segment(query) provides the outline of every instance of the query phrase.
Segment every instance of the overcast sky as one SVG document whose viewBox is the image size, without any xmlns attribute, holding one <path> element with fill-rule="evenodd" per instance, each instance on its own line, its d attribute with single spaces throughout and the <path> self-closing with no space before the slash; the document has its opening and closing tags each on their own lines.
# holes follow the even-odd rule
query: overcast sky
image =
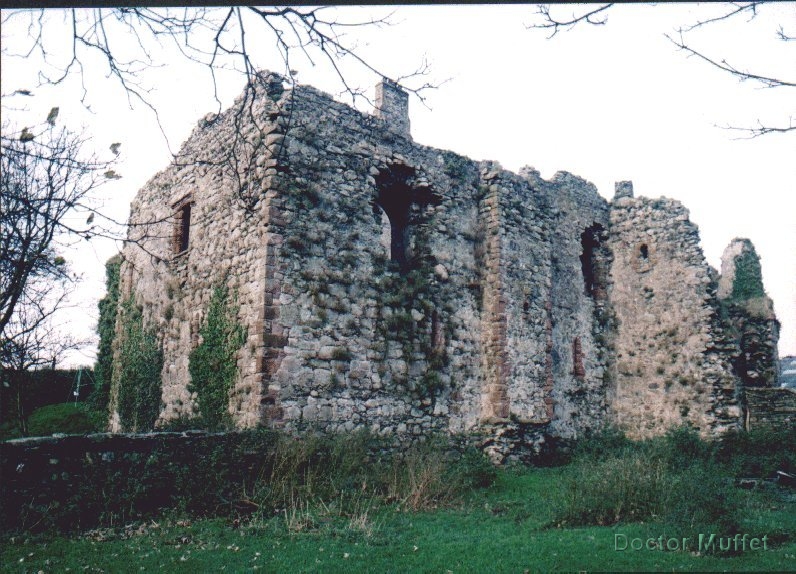
<svg viewBox="0 0 796 574">
<path fill-rule="evenodd" d="M 610 10 L 606 26 L 582 26 L 548 40 L 545 31 L 525 29 L 534 20 L 534 6 L 415 6 L 394 8 L 393 26 L 348 29 L 366 60 L 393 78 L 405 74 L 426 58 L 433 67 L 429 79 L 447 83 L 426 94 L 428 108 L 415 99 L 410 100 L 411 133 L 417 143 L 451 150 L 478 160 L 496 160 L 511 171 L 530 164 L 548 178 L 561 169 L 594 182 L 603 196 L 611 199 L 615 181 L 631 179 L 637 196 L 676 198 L 685 204 L 699 229 L 707 262 L 719 269 L 722 250 L 735 237 L 750 237 L 760 254 L 765 285 L 782 325 L 780 355 L 796 355 L 796 131 L 748 140 L 717 126 L 796 122 L 796 99 L 792 88 L 766 89 L 750 82 L 741 82 L 676 49 L 663 34 L 723 11 L 720 5 L 621 5 Z M 5 98 L 17 111 L 3 109 L 3 119 L 23 126 L 43 121 L 52 106 L 61 107 L 59 121 L 74 129 L 84 126 L 98 152 L 108 157 L 110 143 L 122 142 L 118 171 L 124 177 L 103 188 L 104 210 L 124 220 L 137 189 L 169 163 L 169 144 L 175 152 L 204 114 L 217 110 L 207 73 L 166 51 L 164 66 L 141 77 L 157 88 L 150 95 L 160 113 L 166 141 L 150 112 L 139 103 L 131 110 L 121 89 L 104 77 L 107 69 L 100 60 L 87 60 L 85 84 L 92 113 L 80 103 L 80 80 L 74 77 L 58 87 L 36 87 L 36 72 L 42 67 L 36 58 L 2 58 L 2 94 L 26 87 L 34 92 L 33 98 Z M 762 6 L 756 19 L 712 25 L 688 36 L 693 45 L 718 59 L 757 73 L 793 77 L 796 66 L 796 42 L 784 43 L 774 36 L 779 24 L 796 36 L 796 2 Z M 83 276 L 76 310 L 66 318 L 71 331 L 91 337 L 97 320 L 97 300 L 104 294 L 104 262 L 120 248 L 114 242 L 97 240 L 68 255 L 73 269 Z M 315 66 L 297 57 L 291 63 L 299 81 L 337 95 L 341 89 L 329 67 L 317 58 Z M 262 34 L 251 39 L 258 66 L 282 72 L 283 64 L 272 48 L 273 39 Z M 244 87 L 241 76 L 229 73 L 220 75 L 220 99 L 225 109 Z M 16 18 L 2 27 L 4 49 L 26 39 L 27 22 Z M 377 78 L 352 65 L 345 69 L 353 84 L 366 88 L 371 99 Z M 387 15 L 393 8 L 339 8 L 340 18 L 353 19 Z M 69 358 L 69 364 L 92 364 L 95 348 Z M 50 36 L 54 53 L 66 27 L 62 23 Z M 50 10 L 48 18 L 60 23 L 62 13 Z M 363 99 L 357 106 L 365 112 L 373 111 Z M 565 17 L 578 7 L 558 11 Z"/>
</svg>

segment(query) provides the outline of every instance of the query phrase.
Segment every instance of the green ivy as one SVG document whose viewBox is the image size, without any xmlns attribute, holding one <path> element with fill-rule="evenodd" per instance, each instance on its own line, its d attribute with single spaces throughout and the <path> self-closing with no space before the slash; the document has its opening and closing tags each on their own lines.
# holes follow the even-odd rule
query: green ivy
<svg viewBox="0 0 796 574">
<path fill-rule="evenodd" d="M 114 373 L 114 379 L 118 387 L 116 407 L 123 430 L 135 432 L 152 430 L 160 412 L 161 402 L 161 373 L 163 365 L 163 353 L 153 329 L 144 329 L 142 311 L 131 298 L 122 303 L 119 354 L 120 358 Z"/>
<path fill-rule="evenodd" d="M 118 253 L 106 262 L 106 285 L 107 293 L 99 302 L 99 318 L 97 330 L 99 337 L 99 344 L 94 373 L 95 388 L 89 400 L 93 408 L 98 411 L 107 413 L 113 369 L 113 342 L 115 335 L 115 327 L 118 309 L 121 257 Z"/>
<path fill-rule="evenodd" d="M 188 388 L 191 393 L 196 392 L 200 415 L 205 426 L 211 429 L 230 426 L 228 409 L 230 392 L 237 376 L 236 352 L 243 346 L 246 339 L 246 331 L 237 321 L 238 306 L 230 300 L 226 287 L 216 287 L 213 292 L 205 321 L 200 331 L 202 341 L 189 355 L 189 370 L 191 378 Z"/>
<path fill-rule="evenodd" d="M 753 298 L 766 296 L 763 286 L 760 262 L 754 249 L 750 244 L 749 249 L 744 249 L 735 259 L 735 274 L 733 282 L 732 299 L 737 300 L 747 300 Z"/>
</svg>

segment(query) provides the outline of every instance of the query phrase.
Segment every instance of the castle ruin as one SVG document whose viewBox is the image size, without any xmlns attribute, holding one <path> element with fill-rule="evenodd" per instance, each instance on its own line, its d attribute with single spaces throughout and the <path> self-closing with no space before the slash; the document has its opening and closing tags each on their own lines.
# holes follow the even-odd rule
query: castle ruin
<svg viewBox="0 0 796 574">
<path fill-rule="evenodd" d="M 648 437 L 688 423 L 710 437 L 745 424 L 745 387 L 775 385 L 778 324 L 763 288 L 733 293 L 736 261 L 746 264 L 752 243 L 739 239 L 730 246 L 720 276 L 704 261 L 697 228 L 679 201 L 636 197 L 631 182 L 618 182 L 613 200 L 604 200 L 593 184 L 563 171 L 546 181 L 532 168 L 512 173 L 489 161 L 479 161 L 418 144 L 411 139 L 407 94 L 387 79 L 378 86 L 375 115 L 362 113 L 309 86 L 286 88 L 280 76 L 268 73 L 222 114 L 203 117 L 172 166 L 153 177 L 133 200 L 120 292 L 142 308 L 145 323 L 156 330 L 164 358 L 160 423 L 197 413 L 196 396 L 189 391 L 189 354 L 197 346 L 214 287 L 223 286 L 233 293 L 246 340 L 236 353 L 237 375 L 229 394 L 228 412 L 237 427 L 270 426 L 297 432 L 312 428 L 332 432 L 364 428 L 408 439 L 434 431 L 478 435 L 496 460 L 538 447 L 548 437 L 576 438 L 611 421 L 635 438 Z M 121 430 L 118 415 L 111 414 L 112 428 Z"/>
</svg>

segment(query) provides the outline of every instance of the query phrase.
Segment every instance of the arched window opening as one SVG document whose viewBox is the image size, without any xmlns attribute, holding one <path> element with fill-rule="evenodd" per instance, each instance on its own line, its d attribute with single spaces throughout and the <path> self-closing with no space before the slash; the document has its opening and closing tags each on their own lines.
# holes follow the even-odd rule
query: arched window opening
<svg viewBox="0 0 796 574">
<path fill-rule="evenodd" d="M 380 211 L 386 214 L 388 223 L 380 219 L 382 241 L 386 243 L 387 226 L 389 229 L 389 259 L 397 264 L 402 274 L 408 272 L 421 253 L 416 253 L 416 242 L 419 238 L 414 235 L 428 217 L 427 207 L 440 204 L 440 198 L 434 195 L 428 183 L 424 181 L 419 185 L 415 185 L 417 175 L 413 167 L 402 164 L 395 164 L 381 170 L 375 177 L 378 194 L 373 200 L 374 212 Z"/>
<path fill-rule="evenodd" d="M 376 201 L 376 206 L 381 210 L 381 238 L 382 244 L 387 244 L 387 234 L 389 231 L 389 255 L 391 260 L 397 263 L 402 270 L 406 269 L 410 260 L 409 215 L 410 202 L 407 194 L 394 193 L 381 193 Z"/>
<path fill-rule="evenodd" d="M 649 249 L 647 245 L 648 244 L 641 244 L 639 248 L 639 255 L 641 259 L 646 260 L 649 258 Z"/>
</svg>

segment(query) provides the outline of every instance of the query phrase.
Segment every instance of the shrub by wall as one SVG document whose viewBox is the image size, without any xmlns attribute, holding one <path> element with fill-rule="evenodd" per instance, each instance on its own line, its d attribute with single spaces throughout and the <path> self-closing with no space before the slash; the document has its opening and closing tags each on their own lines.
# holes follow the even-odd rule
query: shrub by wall
<svg viewBox="0 0 796 574">
<path fill-rule="evenodd" d="M 229 512 L 234 500 L 239 500 L 240 485 L 252 482 L 261 470 L 261 464 L 274 444 L 274 435 L 266 431 L 218 434 L 193 431 L 182 433 L 156 433 L 140 435 L 99 435 L 31 438 L 0 443 L 0 531 L 82 530 L 100 525 L 116 525 L 156 515 L 166 509 L 178 509 L 194 514 L 207 514 L 222 511 Z"/>
<path fill-rule="evenodd" d="M 731 298 L 734 300 L 747 300 L 753 298 L 766 296 L 763 286 L 761 268 L 759 258 L 750 242 L 749 247 L 736 257 L 735 262 L 735 276 L 733 281 Z"/>
<path fill-rule="evenodd" d="M 92 408 L 107 413 L 112 376 L 113 363 L 113 344 L 119 299 L 119 291 L 121 256 L 117 254 L 109 259 L 106 263 L 106 295 L 98 302 L 99 312 L 99 319 L 97 329 L 99 340 L 97 358 L 94 370 L 95 387 L 90 399 Z"/>
</svg>

